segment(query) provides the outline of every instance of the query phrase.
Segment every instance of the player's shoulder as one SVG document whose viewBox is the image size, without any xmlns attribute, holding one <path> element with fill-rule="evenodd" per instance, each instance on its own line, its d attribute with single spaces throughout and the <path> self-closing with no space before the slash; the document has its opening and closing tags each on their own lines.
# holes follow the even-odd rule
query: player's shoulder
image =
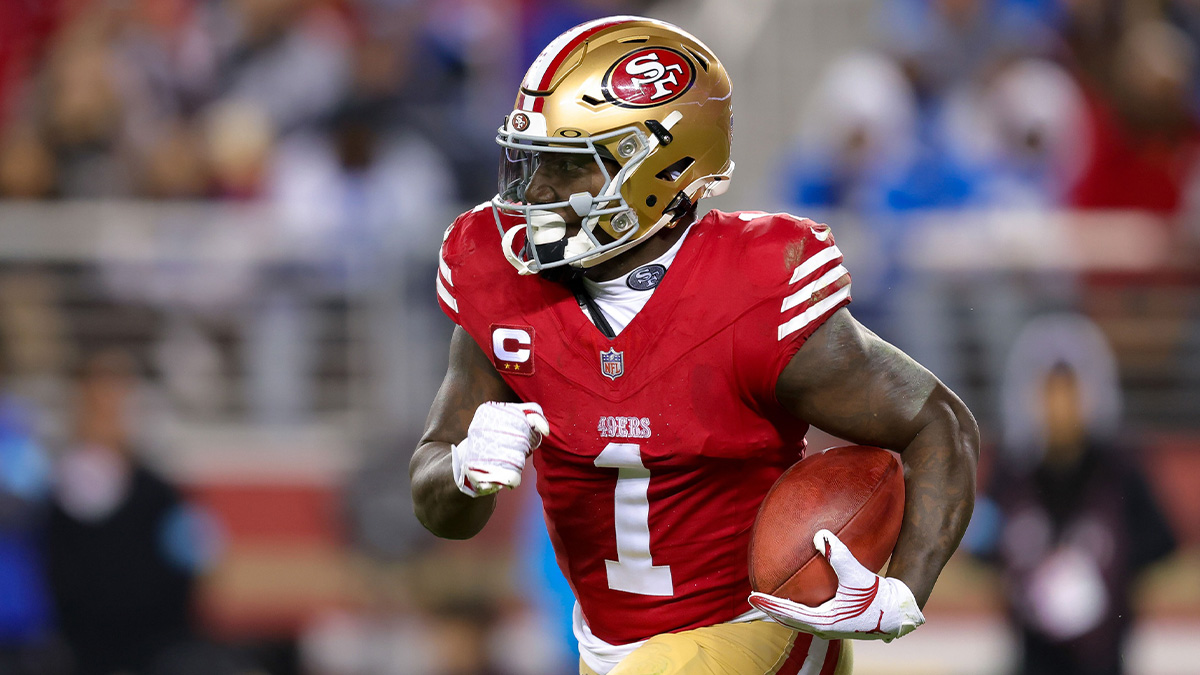
<svg viewBox="0 0 1200 675">
<path fill-rule="evenodd" d="M 829 226 L 804 217 L 784 212 L 742 211 L 730 212 L 712 211 L 705 217 L 712 217 L 717 225 L 724 229 L 732 230 L 746 246 L 762 245 L 767 246 L 785 242 L 814 239 L 820 242 L 826 241 L 832 234 Z"/>
<path fill-rule="evenodd" d="M 439 301 L 444 311 L 461 326 L 460 308 L 463 302 L 470 304 L 479 300 L 480 294 L 486 292 L 492 280 L 504 277 L 497 272 L 503 272 L 502 264 L 507 264 L 500 253 L 499 236 L 494 217 L 488 203 L 483 203 L 459 215 L 444 231 L 443 240 L 438 252 L 438 272 L 436 288 Z"/>
<path fill-rule="evenodd" d="M 743 323 L 753 344 L 787 345 L 783 353 L 790 353 L 833 313 L 850 301 L 850 277 L 829 226 L 785 213 L 744 212 L 721 213 L 705 215 L 700 231 L 709 244 L 701 247 L 704 265 L 719 272 L 705 276 L 710 284 L 711 296 L 724 296 L 737 311 L 753 311 L 752 318 Z M 781 361 L 767 369 L 773 374 L 767 389 L 772 391 Z"/>
<path fill-rule="evenodd" d="M 715 235 L 717 254 L 727 256 L 755 282 L 772 284 L 781 282 L 786 283 L 808 276 L 814 271 L 842 263 L 842 257 L 829 226 L 810 219 L 787 213 L 770 213 L 759 211 L 745 211 L 731 212 L 711 211 L 704 218 L 704 230 Z"/>
<path fill-rule="evenodd" d="M 453 220 L 444 232 L 441 253 L 443 260 L 450 263 L 460 263 L 468 258 L 482 246 L 493 243 L 498 239 L 498 232 L 493 214 L 490 208 L 490 203 L 484 202 L 461 214 Z"/>
<path fill-rule="evenodd" d="M 463 317 L 460 310 L 466 304 L 474 309 L 467 315 L 475 319 L 497 316 L 509 311 L 526 311 L 532 303 L 539 302 L 541 296 L 531 291 L 538 282 L 536 275 L 521 276 L 505 257 L 497 217 L 488 203 L 483 203 L 457 217 L 445 231 L 439 252 L 437 288 L 439 299 L 447 313 L 462 325 Z M 510 218 L 502 215 L 499 224 L 507 229 L 520 226 L 518 222 L 506 222 Z"/>
</svg>

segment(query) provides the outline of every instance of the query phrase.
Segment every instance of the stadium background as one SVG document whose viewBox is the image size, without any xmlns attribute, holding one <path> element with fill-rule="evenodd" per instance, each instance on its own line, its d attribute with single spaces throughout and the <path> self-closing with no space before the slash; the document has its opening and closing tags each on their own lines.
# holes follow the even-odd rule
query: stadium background
<svg viewBox="0 0 1200 675">
<path fill-rule="evenodd" d="M 1181 549 L 1137 585 L 1142 619 L 1126 657 L 1134 674 L 1193 673 L 1200 651 L 1200 253 L 1198 3 L 1188 0 L 785 0 L 628 2 L 508 0 L 0 0 L 0 348 L 5 402 L 28 420 L 5 431 L 0 494 L 37 506 L 59 498 L 53 462 L 71 443 L 71 374 L 96 347 L 126 349 L 145 372 L 128 414 L 140 457 L 180 487 L 196 507 L 189 537 L 197 639 L 226 655 L 229 672 L 349 674 L 562 672 L 571 650 L 531 488 L 507 495 L 488 530 L 471 542 L 437 542 L 411 516 L 405 468 L 444 366 L 450 324 L 436 309 L 434 282 L 439 234 L 454 215 L 494 193 L 494 130 L 511 105 L 522 70 L 552 36 L 581 21 L 612 13 L 636 13 L 677 22 L 719 53 L 734 81 L 736 180 L 717 208 L 785 210 L 831 223 L 855 277 L 855 315 L 927 365 L 960 392 L 982 423 L 985 473 L 1001 452 L 1005 432 L 1004 383 L 1009 351 L 1030 318 L 1070 310 L 1091 317 L 1115 349 L 1125 403 L 1123 427 L 1178 533 Z M 929 626 L 892 645 L 862 645 L 858 672 L 1002 673 L 1014 659 L 995 572 L 960 551 L 946 571 L 928 607 Z M 4 639 L 42 644 L 55 629 L 52 615 L 34 627 L 17 625 Z"/>
</svg>

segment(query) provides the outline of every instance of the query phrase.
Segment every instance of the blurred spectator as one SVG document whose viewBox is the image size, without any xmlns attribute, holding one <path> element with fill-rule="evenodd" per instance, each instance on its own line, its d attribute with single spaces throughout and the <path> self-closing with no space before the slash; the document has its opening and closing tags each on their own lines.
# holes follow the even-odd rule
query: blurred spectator
<svg viewBox="0 0 1200 675">
<path fill-rule="evenodd" d="M 143 673 L 153 670 L 157 658 L 166 658 L 192 637 L 190 602 L 196 570 L 205 562 L 200 515 L 189 509 L 177 489 L 143 464 L 131 444 L 130 399 L 138 382 L 131 357 L 125 351 L 100 351 L 86 359 L 75 388 L 76 406 L 74 442 L 56 459 L 54 497 L 47 533 L 47 568 L 62 634 L 72 652 L 78 675 L 106 675 L 116 672 Z"/>
<path fill-rule="evenodd" d="M 169 125 L 155 138 L 145 154 L 144 164 L 140 177 L 142 191 L 147 197 L 167 199 L 197 199 L 209 196 L 211 179 L 209 158 L 205 156 L 203 140 L 193 128 L 180 122 Z"/>
<path fill-rule="evenodd" d="M 1112 67 L 1113 47 L 1120 41 L 1131 5 L 1127 0 L 1090 0 L 1088 1 L 1057 2 L 1061 9 L 1058 26 L 1068 49 L 1072 67 L 1077 69 L 1086 80 L 1098 84 L 1108 81 Z M 1149 9 L 1148 3 L 1144 8 Z"/>
<path fill-rule="evenodd" d="M 802 114 L 797 148 L 784 173 L 785 193 L 793 204 L 808 207 L 848 209 L 873 219 L 879 228 L 891 228 L 897 215 L 920 209 L 955 208 L 978 202 L 981 167 L 967 163 L 968 155 L 948 146 L 948 136 L 942 129 L 948 106 L 940 104 L 924 111 L 910 82 L 898 63 L 882 55 L 866 53 L 842 58 L 826 69 Z"/>
<path fill-rule="evenodd" d="M 17 128 L 0 138 L 0 198 L 11 199 L 43 199 L 53 196 L 57 188 L 57 163 L 49 147 L 35 130 L 28 128 Z"/>
<path fill-rule="evenodd" d="M 1182 206 L 1186 185 L 1195 170 L 1200 150 L 1200 129 L 1193 113 L 1191 88 L 1196 72 L 1196 49 L 1181 31 L 1162 21 L 1149 21 L 1136 24 L 1124 33 L 1112 55 L 1111 90 L 1109 98 L 1094 89 L 1088 92 L 1091 152 L 1079 181 L 1072 191 L 1071 202 L 1077 207 L 1141 209 L 1167 216 L 1176 214 Z"/>
<path fill-rule="evenodd" d="M 1139 468 L 1137 446 L 1117 435 L 1120 405 L 1116 366 L 1103 334 L 1089 321 L 1079 316 L 1057 315 L 1036 319 L 1025 328 L 1011 354 L 1005 387 L 1005 446 L 989 483 L 988 498 L 980 500 L 972 526 L 963 542 L 969 549 L 995 562 L 1002 571 L 1009 615 L 1020 636 L 1021 674 L 1116 675 L 1124 671 L 1124 652 L 1133 622 L 1132 585 L 1146 567 L 1172 553 L 1176 542 L 1151 489 Z"/>
<path fill-rule="evenodd" d="M 822 76 L 802 113 L 798 133 L 798 145 L 784 174 L 785 193 L 793 204 L 808 207 L 852 209 L 861 213 L 884 208 L 887 191 L 907 173 L 918 152 L 918 110 L 914 92 L 897 65 L 883 56 L 867 53 L 843 58 L 829 67 Z"/>
<path fill-rule="evenodd" d="M 210 107 L 205 118 L 205 133 L 206 155 L 211 167 L 215 194 L 221 198 L 246 199 L 261 196 L 275 138 L 275 129 L 271 119 L 263 107 L 251 101 L 237 100 L 223 100 Z"/>
<path fill-rule="evenodd" d="M 261 198 L 280 143 L 296 133 L 324 135 L 346 108 L 371 108 L 376 135 L 384 145 L 402 136 L 459 139 L 439 150 L 439 163 L 452 162 L 457 181 L 475 184 L 495 169 L 490 148 L 498 110 L 513 92 L 500 90 L 492 73 L 513 67 L 518 38 L 504 21 L 512 21 L 492 3 L 366 0 L 156 0 L 67 2 L 55 0 L 30 8 L 6 2 L 0 10 L 0 166 L 0 197 L 117 197 L 130 195 L 173 199 L 214 197 Z"/>
<path fill-rule="evenodd" d="M 189 86 L 204 96 L 247 102 L 264 112 L 271 127 L 286 132 L 318 121 L 334 109 L 343 94 L 348 81 L 350 34 L 342 16 L 333 10 L 330 4 L 303 0 L 228 0 L 199 6 L 183 38 L 194 51 Z"/>
<path fill-rule="evenodd" d="M 1079 175 L 1087 148 L 1085 102 L 1082 90 L 1064 68 L 1046 58 L 1024 58 L 1007 63 L 985 80 L 962 86 L 950 96 L 945 111 L 943 133 L 945 151 L 964 165 L 976 167 L 979 175 L 978 203 L 983 206 L 1023 209 L 1055 208 L 1064 205 L 1068 191 Z"/>
<path fill-rule="evenodd" d="M 50 463 L 34 436 L 31 409 L 21 401 L 4 390 L 0 395 L 0 672 L 16 675 L 42 675 L 62 672 L 65 664 L 57 663 L 51 600 L 43 563 L 42 547 L 50 480 Z"/>
<path fill-rule="evenodd" d="M 40 113 L 47 135 L 57 159 L 58 181 L 64 193 L 82 197 L 101 197 L 128 194 L 131 189 L 131 167 L 126 132 L 128 102 L 120 90 L 121 65 L 108 44 L 112 18 L 99 7 L 82 11 L 76 21 L 63 31 L 47 64 L 45 76 L 45 109 Z"/>
<path fill-rule="evenodd" d="M 942 94 L 963 82 L 983 79 L 995 65 L 1014 57 L 1045 54 L 1054 50 L 1059 39 L 1050 27 L 1055 21 L 1057 13 L 1056 0 L 884 0 L 879 3 L 878 24 L 883 46 L 891 52 L 912 81 L 923 107 L 936 105 Z"/>
</svg>

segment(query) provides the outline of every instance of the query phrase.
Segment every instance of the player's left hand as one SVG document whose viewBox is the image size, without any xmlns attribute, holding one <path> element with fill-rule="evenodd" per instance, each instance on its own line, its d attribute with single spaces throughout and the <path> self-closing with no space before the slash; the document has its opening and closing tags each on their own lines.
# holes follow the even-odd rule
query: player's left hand
<svg viewBox="0 0 1200 675">
<path fill-rule="evenodd" d="M 751 594 L 748 602 L 777 622 L 793 629 L 813 634 L 824 639 L 881 639 L 887 642 L 911 632 L 924 623 L 925 619 L 910 589 L 899 579 L 882 577 L 864 567 L 847 547 L 829 530 L 819 530 L 814 538 L 814 544 L 819 552 L 827 558 L 838 577 L 838 586 L 835 597 L 815 608 L 775 596 L 756 592 Z"/>
</svg>

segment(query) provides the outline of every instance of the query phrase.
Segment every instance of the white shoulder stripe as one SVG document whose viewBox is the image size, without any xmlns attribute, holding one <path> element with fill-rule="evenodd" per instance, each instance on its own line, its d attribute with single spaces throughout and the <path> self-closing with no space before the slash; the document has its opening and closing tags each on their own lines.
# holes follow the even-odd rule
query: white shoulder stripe
<svg viewBox="0 0 1200 675">
<path fill-rule="evenodd" d="M 454 297 L 449 292 L 443 284 L 440 274 L 437 279 L 436 286 L 438 296 L 442 299 L 444 303 L 457 313 L 458 309 L 457 303 Z"/>
<path fill-rule="evenodd" d="M 800 314 L 780 325 L 778 329 L 778 340 L 782 340 L 792 333 L 808 327 L 814 321 L 827 311 L 849 297 L 851 286 L 847 285 L 814 305 Z"/>
<path fill-rule="evenodd" d="M 800 266 L 796 268 L 789 282 L 790 283 L 795 283 L 812 273 L 822 266 L 838 258 L 842 255 L 836 245 L 820 251 L 803 262 Z"/>
<path fill-rule="evenodd" d="M 844 266 L 840 265 L 830 270 L 819 278 L 806 285 L 796 292 L 784 299 L 781 310 L 783 312 L 809 301 L 816 292 L 832 284 L 848 272 Z"/>
<path fill-rule="evenodd" d="M 452 278 L 451 270 L 444 260 L 440 250 L 438 262 L 441 275 L 450 286 L 454 285 Z"/>
</svg>

